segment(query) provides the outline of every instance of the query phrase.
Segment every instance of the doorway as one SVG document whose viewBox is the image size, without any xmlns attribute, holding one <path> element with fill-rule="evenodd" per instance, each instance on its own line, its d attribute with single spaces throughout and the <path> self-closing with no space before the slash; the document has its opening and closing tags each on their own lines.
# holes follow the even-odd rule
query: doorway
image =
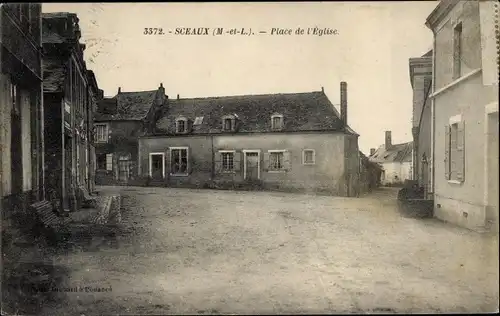
<svg viewBox="0 0 500 316">
<path fill-rule="evenodd" d="M 153 179 L 163 179 L 165 175 L 165 162 L 164 153 L 150 153 L 149 160 L 150 172 L 149 176 Z"/>
<path fill-rule="evenodd" d="M 244 151 L 245 158 L 244 163 L 244 176 L 245 180 L 250 181 L 259 180 L 260 178 L 260 155 L 258 151 Z"/>
</svg>

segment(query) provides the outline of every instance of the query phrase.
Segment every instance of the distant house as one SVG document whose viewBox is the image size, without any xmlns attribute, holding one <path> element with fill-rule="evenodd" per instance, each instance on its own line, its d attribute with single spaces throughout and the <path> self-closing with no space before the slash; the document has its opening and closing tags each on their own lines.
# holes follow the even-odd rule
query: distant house
<svg viewBox="0 0 500 316">
<path fill-rule="evenodd" d="M 412 122 L 413 150 L 413 163 L 412 167 L 413 173 L 413 179 L 418 181 L 420 187 L 423 188 L 426 197 L 430 197 L 433 191 L 432 186 L 431 158 L 432 136 L 432 120 L 431 101 L 430 96 L 432 92 L 432 50 L 420 57 L 410 58 L 409 65 L 410 80 L 413 91 Z"/>
<path fill-rule="evenodd" d="M 377 149 L 372 149 L 369 158 L 370 161 L 380 164 L 383 169 L 381 177 L 381 185 L 402 185 L 406 179 L 412 179 L 412 152 L 413 146 L 412 142 L 397 144 L 392 144 L 391 135 L 391 131 L 385 131 L 385 143 Z"/>
<path fill-rule="evenodd" d="M 475 230 L 492 229 L 498 231 L 499 220 L 498 135 L 499 126 L 498 107 L 498 54 L 495 31 L 495 18 L 494 14 L 496 3 L 492 1 L 441 1 L 428 17 L 426 23 L 434 35 L 433 56 L 434 60 L 433 87 L 433 125 L 434 204 L 435 217 Z"/>
<path fill-rule="evenodd" d="M 327 191 L 335 195 L 356 196 L 359 192 L 359 161 L 358 136 L 347 124 L 347 83 L 341 82 L 341 114 L 336 110 L 323 91 L 316 92 L 197 98 L 170 100 L 157 121 L 154 132 L 139 138 L 139 173 L 152 179 L 157 185 L 202 187 L 206 186 L 233 187 L 252 185 L 273 189 L 317 191 Z"/>
<path fill-rule="evenodd" d="M 168 98 L 161 83 L 158 89 L 149 91 L 123 92 L 119 87 L 117 95 L 111 98 L 101 98 L 98 102 L 98 111 L 95 115 L 94 122 L 96 161 L 96 183 L 101 185 L 106 184 L 133 184 L 133 181 L 137 180 L 138 136 L 143 134 L 152 129 L 155 118 L 161 108 L 165 106 Z"/>
<path fill-rule="evenodd" d="M 383 169 L 378 163 L 373 162 L 365 155 L 360 151 L 360 192 L 370 192 L 374 189 L 380 186 Z"/>
</svg>

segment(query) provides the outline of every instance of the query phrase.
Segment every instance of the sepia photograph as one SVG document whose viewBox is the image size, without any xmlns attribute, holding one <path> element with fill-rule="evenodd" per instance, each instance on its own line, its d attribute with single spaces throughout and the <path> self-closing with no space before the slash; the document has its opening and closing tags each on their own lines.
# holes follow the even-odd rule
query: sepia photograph
<svg viewBox="0 0 500 316">
<path fill-rule="evenodd" d="M 1 315 L 230 315 L 482 313 L 499 313 L 499 136 L 498 89 L 500 46 L 498 0 L 434 0 L 426 1 L 200 2 L 0 3 L 0 125 Z"/>
</svg>

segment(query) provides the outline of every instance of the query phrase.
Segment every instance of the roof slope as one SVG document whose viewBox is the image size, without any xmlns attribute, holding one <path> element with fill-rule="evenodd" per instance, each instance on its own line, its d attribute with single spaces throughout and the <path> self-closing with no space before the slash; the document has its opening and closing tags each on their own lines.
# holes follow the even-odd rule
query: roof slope
<svg viewBox="0 0 500 316">
<path fill-rule="evenodd" d="M 408 143 L 394 144 L 387 150 L 386 150 L 384 145 L 380 146 L 375 152 L 374 154 L 369 157 L 370 161 L 379 163 L 398 162 L 411 162 L 412 154 L 413 142 L 406 142 Z"/>
<path fill-rule="evenodd" d="M 128 92 L 121 92 L 114 97 L 101 100 L 98 103 L 112 103 L 116 102 L 117 108 L 117 112 L 113 114 L 96 113 L 94 119 L 99 121 L 116 120 L 141 120 L 145 118 L 153 104 L 158 90 L 150 90 L 152 91 Z"/>
<path fill-rule="evenodd" d="M 224 115 L 235 115 L 240 123 L 238 132 L 272 132 L 270 123 L 272 114 L 282 114 L 284 125 L 283 131 L 344 131 L 345 127 L 331 103 L 323 92 L 308 92 L 306 93 L 271 94 L 196 98 L 169 100 L 168 110 L 157 122 L 156 127 L 160 134 L 164 133 L 171 134 L 175 133 L 175 121 L 177 117 L 183 116 L 194 121 L 196 117 L 204 117 L 201 125 L 194 125 L 192 134 L 215 133 L 221 132 L 221 120 Z"/>
</svg>

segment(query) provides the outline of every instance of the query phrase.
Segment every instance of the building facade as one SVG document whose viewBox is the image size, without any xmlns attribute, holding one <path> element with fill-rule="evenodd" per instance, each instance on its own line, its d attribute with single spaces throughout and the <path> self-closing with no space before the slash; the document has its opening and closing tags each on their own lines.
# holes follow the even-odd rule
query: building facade
<svg viewBox="0 0 500 316">
<path fill-rule="evenodd" d="M 82 190 L 90 190 L 94 187 L 91 171 L 93 167 L 91 154 L 93 150 L 92 141 L 92 113 L 96 103 L 97 83 L 93 74 L 87 70 L 83 55 L 86 46 L 79 42 L 81 34 L 78 24 L 79 20 L 75 13 L 59 12 L 61 13 L 44 13 L 42 18 L 43 24 L 43 32 L 42 36 L 44 57 L 43 62 L 43 73 L 44 81 L 43 86 L 45 110 L 45 158 L 46 170 L 50 170 L 50 175 L 47 179 L 47 196 L 59 209 L 68 210 L 75 210 L 79 208 L 82 201 Z"/>
<path fill-rule="evenodd" d="M 347 85 L 344 81 L 341 85 L 341 114 L 336 110 L 323 92 L 237 96 L 170 100 L 159 116 L 153 132 L 139 138 L 139 174 L 157 185 L 196 187 L 226 187 L 231 188 L 249 186 L 283 190 L 326 191 L 336 195 L 355 196 L 359 195 L 359 162 L 358 135 L 347 126 Z"/>
<path fill-rule="evenodd" d="M 43 134 L 44 122 L 42 92 L 41 5 L 33 3 L 25 4 L 0 4 L 0 143 L 1 149 L 0 190 L 5 220 L 17 212 L 25 212 L 29 204 L 44 199 L 44 178 L 43 159 L 44 147 Z"/>
<path fill-rule="evenodd" d="M 152 129 L 152 124 L 161 109 L 166 105 L 168 98 L 161 83 L 157 90 L 133 92 L 122 92 L 120 87 L 117 95 L 111 98 L 101 98 L 98 102 L 98 113 L 96 113 L 94 126 L 96 153 L 96 183 L 101 185 L 118 184 L 125 184 L 132 185 L 137 183 L 138 179 L 137 163 L 138 159 L 138 137 Z"/>
<path fill-rule="evenodd" d="M 369 160 L 382 166 L 381 180 L 381 184 L 387 186 L 402 186 L 405 180 L 412 180 L 413 178 L 412 162 L 413 150 L 413 143 L 411 142 L 396 144 L 392 144 L 392 136 L 391 131 L 385 131 L 385 143 L 376 149 L 372 148 L 370 152 Z"/>
<path fill-rule="evenodd" d="M 433 163 L 435 216 L 444 220 L 473 229 L 481 230 L 487 228 L 498 230 L 498 70 L 494 10 L 494 1 L 448 1 L 441 1 L 427 19 L 426 24 L 434 33 L 433 64 L 433 92 L 431 96 L 433 101 Z"/>
<path fill-rule="evenodd" d="M 413 92 L 412 121 L 413 150 L 412 167 L 413 173 L 412 178 L 418 181 L 419 186 L 424 189 L 424 193 L 425 197 L 431 197 L 433 192 L 432 189 L 431 154 L 432 140 L 431 129 L 432 118 L 430 97 L 432 88 L 432 50 L 420 57 L 410 58 L 409 63 L 410 80 Z"/>
</svg>

